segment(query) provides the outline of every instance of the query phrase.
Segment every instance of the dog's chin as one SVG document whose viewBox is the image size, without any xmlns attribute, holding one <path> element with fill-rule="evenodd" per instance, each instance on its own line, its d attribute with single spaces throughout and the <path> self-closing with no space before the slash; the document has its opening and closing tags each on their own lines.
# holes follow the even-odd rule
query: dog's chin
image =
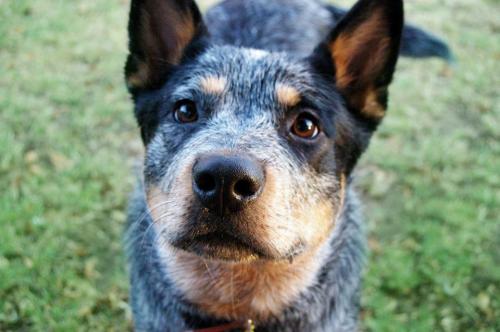
<svg viewBox="0 0 500 332">
<path fill-rule="evenodd" d="M 176 240 L 172 243 L 174 247 L 197 255 L 203 258 L 211 260 L 217 260 L 231 262 L 250 262 L 263 259 L 274 259 L 266 254 L 263 250 L 256 246 L 243 241 L 238 238 L 226 233 L 216 232 L 207 234 L 201 235 L 189 238 L 181 238 Z"/>
</svg>

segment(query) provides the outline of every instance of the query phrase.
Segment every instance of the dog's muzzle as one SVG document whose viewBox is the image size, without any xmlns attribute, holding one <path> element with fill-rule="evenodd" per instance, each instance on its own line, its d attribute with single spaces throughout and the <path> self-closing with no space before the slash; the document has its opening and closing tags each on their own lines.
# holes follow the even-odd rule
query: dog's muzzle
<svg viewBox="0 0 500 332">
<path fill-rule="evenodd" d="M 255 228 L 259 226 L 253 217 L 259 207 L 259 199 L 264 199 L 265 174 L 263 166 L 256 160 L 248 156 L 237 155 L 233 153 L 214 153 L 199 156 L 193 165 L 192 174 L 192 185 L 194 201 L 190 207 L 184 230 L 172 241 L 173 245 L 182 249 L 193 252 L 204 257 L 236 261 L 252 259 L 269 256 L 262 244 L 261 240 L 255 232 Z"/>
</svg>

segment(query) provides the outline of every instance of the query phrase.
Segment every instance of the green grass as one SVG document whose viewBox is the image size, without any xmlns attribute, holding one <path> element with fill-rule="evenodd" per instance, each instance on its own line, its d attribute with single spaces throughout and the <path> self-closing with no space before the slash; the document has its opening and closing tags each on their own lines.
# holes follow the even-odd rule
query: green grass
<svg viewBox="0 0 500 332">
<path fill-rule="evenodd" d="M 131 320 L 127 302 L 127 280 L 121 241 L 127 197 L 134 183 L 134 166 L 142 151 L 122 77 L 122 66 L 126 52 L 126 19 L 128 0 L 63 1 L 0 0 L 0 331 L 123 331 L 131 328 Z M 500 331 L 500 99 L 498 95 L 500 50 L 498 11 L 500 6 L 495 0 L 423 0 L 407 5 L 410 19 L 447 37 L 458 58 L 458 65 L 451 69 L 438 60 L 400 62 L 388 116 L 360 167 L 358 186 L 367 200 L 365 211 L 368 220 L 371 254 L 365 276 L 363 320 L 366 331 Z"/>
</svg>

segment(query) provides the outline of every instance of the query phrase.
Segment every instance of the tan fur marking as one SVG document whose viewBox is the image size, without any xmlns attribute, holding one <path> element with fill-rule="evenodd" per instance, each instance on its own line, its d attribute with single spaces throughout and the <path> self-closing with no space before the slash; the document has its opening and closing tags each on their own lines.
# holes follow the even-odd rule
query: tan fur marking
<svg viewBox="0 0 500 332">
<path fill-rule="evenodd" d="M 224 92 L 226 88 L 227 84 L 227 79 L 223 77 L 213 76 L 208 76 L 200 79 L 200 85 L 203 91 L 207 94 L 218 95 L 222 95 Z"/>
<path fill-rule="evenodd" d="M 363 23 L 353 31 L 340 34 L 335 40 L 331 46 L 332 54 L 337 70 L 337 84 L 341 89 L 346 88 L 355 80 L 360 80 L 364 83 L 368 80 L 372 78 L 372 73 L 377 73 L 384 64 L 384 57 L 389 40 L 385 38 L 386 34 L 383 12 L 379 10 L 371 15 L 370 19 Z M 367 46 L 376 42 L 376 51 L 378 52 L 366 55 Z M 356 62 L 365 62 L 365 66 L 353 68 Z M 368 56 L 368 61 L 365 60 Z M 351 76 L 354 74 L 358 76 Z"/>
<path fill-rule="evenodd" d="M 284 307 L 292 302 L 305 289 L 312 284 L 323 261 L 321 251 L 316 249 L 297 257 L 293 262 L 285 261 L 257 261 L 249 263 L 229 263 L 220 261 L 206 260 L 190 253 L 172 248 L 168 248 L 167 266 L 170 278 L 189 300 L 197 305 L 206 312 L 220 318 L 236 320 L 242 320 L 250 318 L 256 321 L 263 320 L 270 316 L 278 314 Z"/>
<path fill-rule="evenodd" d="M 324 242 L 335 225 L 334 215 L 335 217 L 335 210 L 330 200 L 328 199 L 322 199 L 315 204 L 311 204 L 307 210 L 299 210 L 296 219 L 301 223 L 302 235 L 305 241 L 316 246 Z"/>
<path fill-rule="evenodd" d="M 203 311 L 216 317 L 231 320 L 239 320 L 252 319 L 258 322 L 278 314 L 286 307 L 294 302 L 304 290 L 315 283 L 319 270 L 329 254 L 330 247 L 327 243 L 335 226 L 335 222 L 342 208 L 345 190 L 345 176 L 335 185 L 337 194 L 332 198 L 319 193 L 315 197 L 306 196 L 307 190 L 299 195 L 283 196 L 289 185 L 288 181 L 283 181 L 284 175 L 272 167 L 267 167 L 266 172 L 266 186 L 261 198 L 261 202 L 242 215 L 244 221 L 240 227 L 270 255 L 283 258 L 296 240 L 306 245 L 305 250 L 296 256 L 292 261 L 280 259 L 270 260 L 251 258 L 241 262 L 231 262 L 205 259 L 195 254 L 172 247 L 163 238 L 159 243 L 159 252 L 167 270 L 170 279 L 181 294 Z M 148 204 L 159 231 L 168 229 L 169 234 L 175 234 L 182 230 L 186 208 L 189 204 L 190 189 L 183 189 L 179 187 L 190 187 L 186 179 L 191 179 L 190 171 L 183 170 L 170 189 L 162 191 L 154 187 L 148 190 Z M 165 201 L 169 201 L 168 207 L 156 208 Z M 191 169 L 191 161 L 185 161 L 186 169 Z M 290 201 L 290 205 L 285 205 L 284 198 Z"/>
<path fill-rule="evenodd" d="M 154 221 L 161 220 L 163 215 L 166 213 L 165 202 L 168 198 L 166 194 L 161 191 L 159 187 L 154 186 L 148 190 L 146 197 L 147 205 L 149 211 L 148 211 Z"/>
<path fill-rule="evenodd" d="M 354 78 L 349 70 L 350 59 L 349 55 L 350 45 L 350 39 L 348 36 L 340 35 L 335 41 L 332 47 L 332 56 L 333 56 L 336 68 L 336 83 L 339 88 L 343 89 L 349 86 L 354 80 Z"/>
<path fill-rule="evenodd" d="M 137 88 L 146 85 L 149 79 L 149 67 L 146 63 L 142 62 L 138 63 L 138 70 L 127 78 L 127 84 L 130 89 Z"/>
<path fill-rule="evenodd" d="M 353 31 L 343 33 L 337 37 L 331 46 L 331 52 L 336 68 L 336 80 L 338 88 L 346 94 L 350 105 L 361 111 L 365 115 L 377 119 L 382 118 L 385 113 L 384 107 L 378 102 L 376 90 L 372 83 L 385 64 L 386 56 L 390 43 L 390 39 L 386 35 L 383 12 L 380 10 L 371 14 L 371 18 L 362 24 Z M 372 54 L 365 55 L 366 50 L 371 50 Z M 352 86 L 356 87 L 353 92 Z"/>
<path fill-rule="evenodd" d="M 177 65 L 180 61 L 187 46 L 192 40 L 196 32 L 196 27 L 192 16 L 190 12 L 180 13 L 166 2 L 158 2 L 159 6 L 152 8 L 145 8 L 141 14 L 141 48 L 145 54 L 144 57 L 137 61 L 138 68 L 136 72 L 128 76 L 127 83 L 130 88 L 139 88 L 146 87 L 150 84 L 158 83 L 169 65 Z M 159 30 L 158 21 L 168 22 L 168 26 L 165 29 Z"/>
<path fill-rule="evenodd" d="M 187 46 L 192 40 L 196 33 L 196 29 L 193 18 L 190 12 L 181 13 L 173 8 L 171 3 L 166 2 L 160 2 L 164 4 L 154 9 L 160 12 L 156 15 L 162 16 L 164 21 L 169 22 L 167 32 L 163 32 L 162 42 L 166 43 L 168 49 L 162 49 L 164 58 L 155 59 L 151 60 L 156 61 L 162 60 L 175 65 L 179 63 Z M 145 20 L 150 18 L 146 15 L 144 15 Z M 168 58 L 164 57 L 168 54 Z"/>
<path fill-rule="evenodd" d="M 340 201 L 339 206 L 337 212 L 337 218 L 338 218 L 343 209 L 345 201 L 345 197 L 347 185 L 347 182 L 346 175 L 343 173 L 340 174 L 339 191 Z"/>
<path fill-rule="evenodd" d="M 385 114 L 385 110 L 382 106 L 378 101 L 378 97 L 376 89 L 373 89 L 373 88 L 368 90 L 365 100 L 364 106 L 362 109 L 362 113 L 366 115 L 371 117 L 380 119 L 383 118 Z"/>
<path fill-rule="evenodd" d="M 187 46 L 193 39 L 196 33 L 195 25 L 193 23 L 193 19 L 190 14 L 182 17 L 177 28 L 178 36 L 177 44 L 178 46 L 178 51 L 177 55 L 175 59 L 175 64 L 179 63 L 181 59 L 185 49 Z"/>
<path fill-rule="evenodd" d="M 299 91 L 295 88 L 291 86 L 284 84 L 278 84 L 276 88 L 276 95 L 279 103 L 284 106 L 288 107 L 292 107 L 297 105 L 301 100 L 301 96 Z"/>
<path fill-rule="evenodd" d="M 193 195 L 190 182 L 191 176 L 190 168 L 186 167 L 183 172 L 180 173 L 175 185 L 168 193 L 161 189 L 161 186 L 152 186 L 147 188 L 146 197 L 148 211 L 151 216 L 158 231 L 161 231 L 163 227 L 168 227 L 168 230 L 173 233 L 179 232 L 182 228 L 184 222 L 183 217 L 183 213 L 191 203 Z"/>
<path fill-rule="evenodd" d="M 284 260 L 258 260 L 234 263 L 204 259 L 194 254 L 169 247 L 165 250 L 165 261 L 171 279 L 182 292 L 188 300 L 197 305 L 204 311 L 219 318 L 234 320 L 252 319 L 258 322 L 277 314 L 297 299 L 301 292 L 314 283 L 318 272 L 329 252 L 329 246 L 325 245 L 335 224 L 333 221 L 336 213 L 342 207 L 334 208 L 330 200 L 325 199 L 299 212 L 291 222 L 296 222 L 300 228 L 304 230 L 304 236 L 309 244 L 308 250 L 297 256 L 292 261 Z M 265 239 L 270 237 L 263 228 L 260 232 Z M 260 224 L 252 224 L 258 228 Z M 343 189 L 339 195 L 343 196 Z"/>
</svg>

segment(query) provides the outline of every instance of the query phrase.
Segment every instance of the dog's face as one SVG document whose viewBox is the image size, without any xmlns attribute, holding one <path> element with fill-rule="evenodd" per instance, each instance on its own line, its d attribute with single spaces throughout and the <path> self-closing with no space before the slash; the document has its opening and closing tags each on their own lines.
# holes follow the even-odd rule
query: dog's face
<svg viewBox="0 0 500 332">
<path fill-rule="evenodd" d="M 291 259 L 324 243 L 333 230 L 342 205 L 347 178 L 377 125 L 383 116 L 386 105 L 387 87 L 391 79 L 397 56 L 403 16 L 391 1 L 361 1 L 320 46 L 306 59 L 293 59 L 284 54 L 226 46 L 212 46 L 198 10 L 192 1 L 149 0 L 133 1 L 130 26 L 131 50 L 126 69 L 127 82 L 136 102 L 136 113 L 146 147 L 145 178 L 147 202 L 161 244 L 184 250 L 209 259 L 236 261 Z"/>
<path fill-rule="evenodd" d="M 261 258 L 280 259 L 291 258 L 311 246 L 319 244 L 330 232 L 341 200 L 343 183 L 335 163 L 335 121 L 332 110 L 342 111 L 343 107 L 335 94 L 323 95 L 306 65 L 288 60 L 282 56 L 260 51 L 227 47 L 216 47 L 208 50 L 189 65 L 179 70 L 156 96 L 155 106 L 159 115 L 158 124 L 152 132 L 148 143 L 146 165 L 149 209 L 162 232 L 162 237 L 171 245 L 209 257 L 235 260 Z"/>
</svg>

